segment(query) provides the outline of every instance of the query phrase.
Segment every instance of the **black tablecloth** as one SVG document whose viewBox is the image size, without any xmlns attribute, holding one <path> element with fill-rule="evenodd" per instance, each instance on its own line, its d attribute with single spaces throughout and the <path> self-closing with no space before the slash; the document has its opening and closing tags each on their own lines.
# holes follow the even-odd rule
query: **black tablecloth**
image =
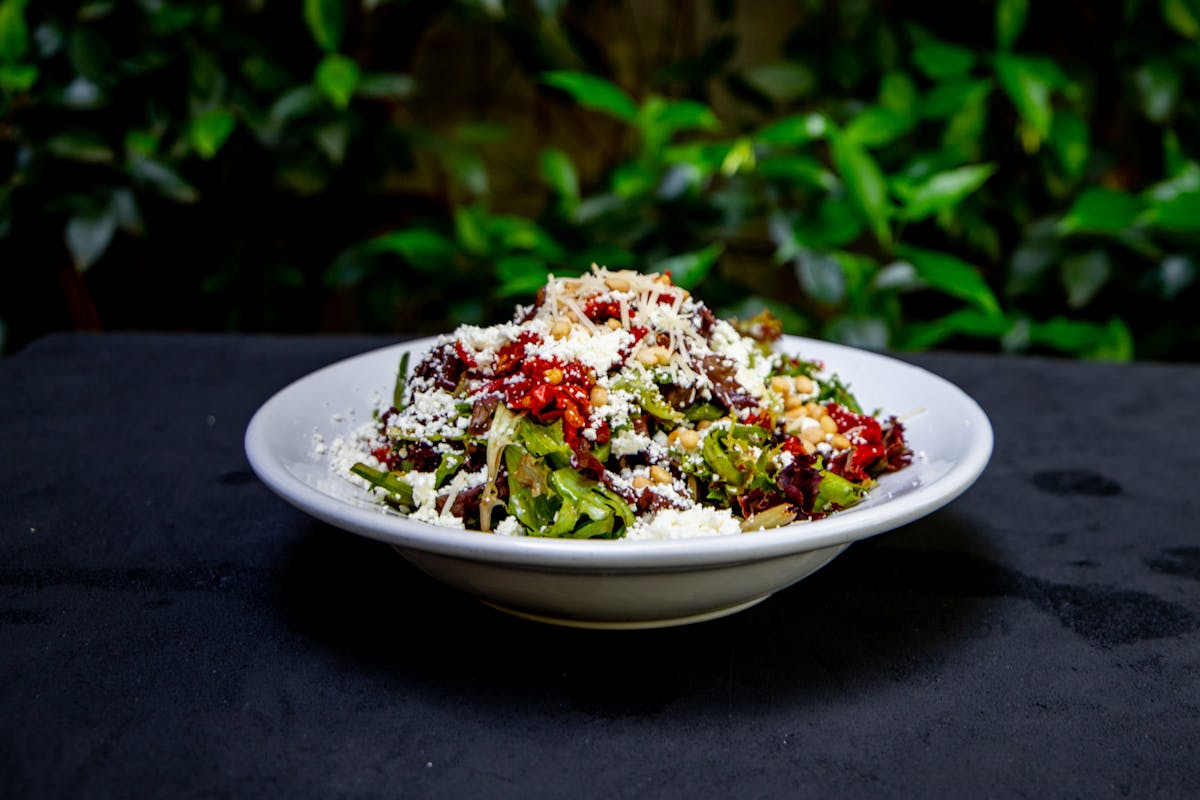
<svg viewBox="0 0 1200 800">
<path fill-rule="evenodd" d="M 631 632 L 566 630 L 512 618 L 434 583 L 385 546 L 312 521 L 268 492 L 250 472 L 241 447 L 245 425 L 260 403 L 291 380 L 330 361 L 385 343 L 379 340 L 106 335 L 49 337 L 0 364 L 0 795 L 5 797 L 390 796 L 398 797 L 941 796 L 1200 797 L 1200 508 L 1198 503 L 1200 368 L 930 354 L 911 359 L 957 383 L 981 403 L 996 428 L 996 454 L 980 481 L 955 503 L 921 521 L 854 545 L 824 570 L 742 614 L 687 627 Z"/>
</svg>

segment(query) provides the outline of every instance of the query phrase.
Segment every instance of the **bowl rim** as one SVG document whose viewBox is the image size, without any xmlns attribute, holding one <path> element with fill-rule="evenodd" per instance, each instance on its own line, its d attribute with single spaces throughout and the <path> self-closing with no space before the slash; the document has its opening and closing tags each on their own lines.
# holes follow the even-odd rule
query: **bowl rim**
<svg viewBox="0 0 1200 800">
<path fill-rule="evenodd" d="M 245 453 L 253 471 L 269 489 L 300 510 L 327 524 L 403 548 L 480 561 L 562 571 L 696 569 L 708 566 L 781 557 L 856 541 L 896 528 L 930 514 L 960 496 L 980 477 L 990 460 L 994 442 L 993 426 L 979 404 L 955 384 L 924 368 L 881 353 L 803 337 L 783 336 L 787 349 L 813 347 L 832 353 L 882 361 L 931 383 L 940 392 L 952 398 L 973 434 L 964 452 L 947 471 L 929 483 L 868 508 L 860 508 L 821 519 L 746 534 L 665 540 L 585 540 L 508 536 L 438 526 L 380 510 L 359 507 L 316 489 L 289 470 L 271 444 L 269 428 L 291 396 L 327 381 L 332 374 L 352 371 L 358 362 L 379 359 L 388 351 L 422 353 L 442 337 L 434 336 L 397 342 L 336 361 L 298 378 L 273 394 L 252 416 L 244 436 Z"/>
</svg>

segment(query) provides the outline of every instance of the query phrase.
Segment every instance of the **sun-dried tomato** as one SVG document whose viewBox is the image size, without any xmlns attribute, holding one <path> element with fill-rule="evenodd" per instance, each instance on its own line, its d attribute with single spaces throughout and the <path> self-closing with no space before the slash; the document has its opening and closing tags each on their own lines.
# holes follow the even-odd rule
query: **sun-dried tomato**
<svg viewBox="0 0 1200 800">
<path fill-rule="evenodd" d="M 880 464 L 886 452 L 881 426 L 873 417 L 857 414 L 838 404 L 830 402 L 826 406 L 826 411 L 837 424 L 839 430 L 852 444 L 852 449 L 832 459 L 829 465 L 831 471 L 855 482 L 859 482 L 870 479 L 872 475 L 881 471 Z"/>
</svg>

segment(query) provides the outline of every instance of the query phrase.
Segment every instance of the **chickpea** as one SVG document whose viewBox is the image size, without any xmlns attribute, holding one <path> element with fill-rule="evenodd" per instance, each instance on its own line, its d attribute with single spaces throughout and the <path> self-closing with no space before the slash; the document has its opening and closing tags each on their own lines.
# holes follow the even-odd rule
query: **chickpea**
<svg viewBox="0 0 1200 800">
<path fill-rule="evenodd" d="M 775 391 L 784 394 L 790 394 L 792 390 L 792 382 L 785 376 L 776 376 L 771 379 L 770 386 Z"/>
<path fill-rule="evenodd" d="M 695 430 L 685 429 L 680 433 L 679 439 L 679 443 L 685 450 L 692 451 L 699 447 L 700 435 Z"/>
<path fill-rule="evenodd" d="M 697 422 L 696 427 L 696 431 L 702 431 L 713 425 L 713 421 L 705 419 Z"/>
<path fill-rule="evenodd" d="M 809 416 L 815 419 L 819 419 L 827 413 L 824 407 L 814 402 L 810 402 L 804 405 Z"/>
<path fill-rule="evenodd" d="M 815 445 L 825 440 L 826 432 L 818 425 L 806 427 L 800 433 L 801 439 Z"/>
<path fill-rule="evenodd" d="M 607 327 L 611 330 L 616 330 L 621 328 L 622 324 L 620 320 L 615 318 L 609 318 L 606 323 Z"/>
<path fill-rule="evenodd" d="M 551 328 L 550 333 L 556 339 L 562 339 L 568 337 L 572 329 L 571 323 L 565 319 L 558 319 Z"/>
<path fill-rule="evenodd" d="M 802 443 L 805 453 L 811 455 L 815 453 L 816 449 L 815 445 L 807 441 L 802 441 Z"/>
<path fill-rule="evenodd" d="M 600 385 L 594 385 L 591 390 L 589 399 L 592 406 L 603 406 L 608 403 L 609 395 L 608 390 L 604 387 Z"/>
<path fill-rule="evenodd" d="M 545 371 L 544 375 L 547 382 L 551 385 L 557 385 L 561 383 L 564 377 L 562 370 L 557 368 L 550 368 Z"/>
<path fill-rule="evenodd" d="M 659 347 L 652 348 L 657 359 L 657 363 L 664 366 L 669 365 L 671 358 L 671 352 L 665 347 L 657 346 Z"/>
<path fill-rule="evenodd" d="M 808 417 L 808 409 L 802 405 L 785 409 L 784 417 L 790 420 L 797 420 Z"/>
<path fill-rule="evenodd" d="M 798 395 L 792 394 L 785 395 L 784 406 L 785 410 L 793 410 L 797 409 L 804 410 L 804 402 Z"/>
<path fill-rule="evenodd" d="M 657 483 L 662 484 L 672 483 L 673 479 L 669 471 L 658 465 L 652 465 L 649 470 L 651 479 Z"/>
<path fill-rule="evenodd" d="M 812 381 L 809 377 L 802 375 L 797 375 L 794 379 L 794 383 L 795 391 L 803 395 L 807 395 L 812 393 L 815 387 Z"/>
<path fill-rule="evenodd" d="M 632 484 L 635 489 L 642 489 L 648 487 L 651 483 L 650 479 L 639 474 L 632 479 Z"/>
</svg>

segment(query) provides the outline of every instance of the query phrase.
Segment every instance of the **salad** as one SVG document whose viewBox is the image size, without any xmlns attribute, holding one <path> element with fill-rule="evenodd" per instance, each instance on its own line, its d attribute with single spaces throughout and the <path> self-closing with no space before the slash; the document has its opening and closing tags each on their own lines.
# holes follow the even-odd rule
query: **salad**
<svg viewBox="0 0 1200 800">
<path fill-rule="evenodd" d="M 782 325 L 766 313 L 746 322 L 726 322 L 665 275 L 593 268 L 581 277 L 550 278 L 531 305 L 518 307 L 512 322 L 488 327 L 465 325 L 441 338 L 410 372 L 407 355 L 402 359 L 392 399 L 381 402 L 373 420 L 347 439 L 337 441 L 333 466 L 393 508 L 425 522 L 504 535 L 575 538 L 670 538 L 741 533 L 820 518 L 861 502 L 880 475 L 906 466 L 912 458 L 900 421 L 864 412 L 848 387 L 822 364 L 774 351 Z"/>
</svg>

